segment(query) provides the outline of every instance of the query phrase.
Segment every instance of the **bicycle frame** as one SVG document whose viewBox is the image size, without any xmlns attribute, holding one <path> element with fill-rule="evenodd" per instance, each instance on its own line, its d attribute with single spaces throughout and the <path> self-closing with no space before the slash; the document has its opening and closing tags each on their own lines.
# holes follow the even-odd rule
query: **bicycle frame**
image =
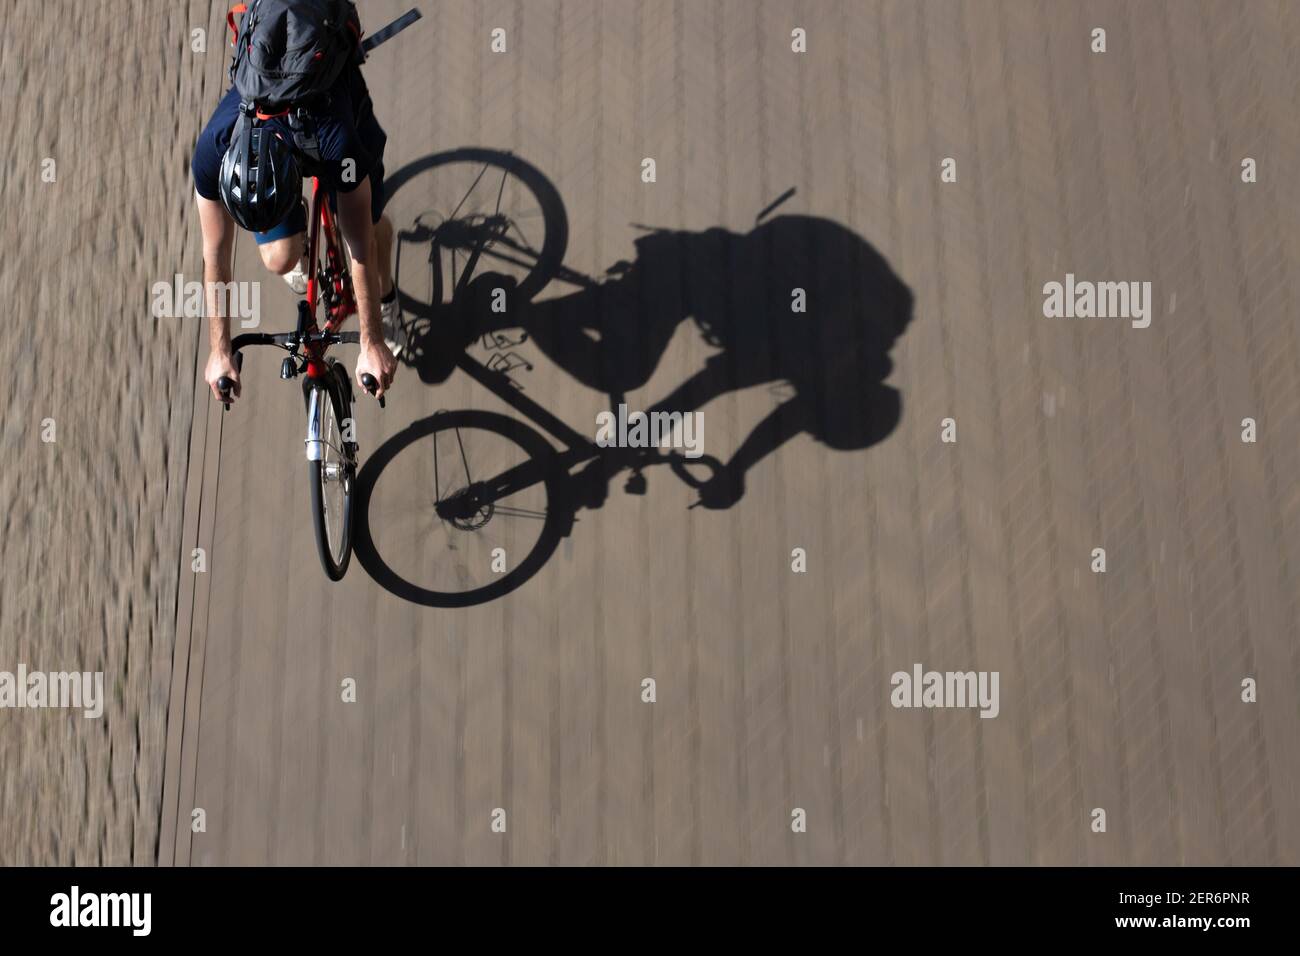
<svg viewBox="0 0 1300 956">
<path fill-rule="evenodd" d="M 250 345 L 275 345 L 304 360 L 304 367 L 298 371 L 316 381 L 328 371 L 325 354 L 330 345 L 337 343 L 357 344 L 359 332 L 341 333 L 337 330 L 356 310 L 356 301 L 349 270 L 344 259 L 334 214 L 318 178 L 314 177 L 307 245 L 308 260 L 311 264 L 307 295 L 299 304 L 298 329 L 285 333 L 242 333 L 232 340 L 232 350 L 238 357 L 241 350 Z M 317 270 L 317 257 L 323 241 L 326 256 L 324 285 Z M 323 327 L 318 324 L 318 304 L 325 306 L 325 322 Z"/>
<path fill-rule="evenodd" d="M 334 213 L 328 200 L 328 192 L 322 186 L 319 177 L 313 177 L 307 250 L 307 262 L 312 266 L 307 285 L 306 307 L 309 318 L 308 334 L 333 333 L 356 311 L 356 301 L 349 271 L 344 261 Z M 324 356 L 329 344 L 328 340 L 310 341 L 306 343 L 306 376 L 315 380 L 327 372 Z M 321 241 L 325 244 L 326 287 L 322 288 L 321 277 L 316 273 Z M 317 327 L 318 306 L 326 305 L 324 328 Z"/>
<path fill-rule="evenodd" d="M 677 477 L 690 487 L 700 488 L 702 481 L 690 474 L 680 456 L 654 448 L 631 450 L 598 446 L 590 437 L 579 432 L 522 392 L 504 372 L 493 369 L 464 350 L 457 357 L 455 366 L 496 395 L 525 419 L 560 441 L 565 448 L 557 452 L 553 464 L 566 471 L 597 458 L 614 458 L 638 476 L 643 468 L 659 464 L 669 464 Z M 438 514 L 446 519 L 462 507 L 474 507 L 515 493 L 539 480 L 535 464 L 530 462 L 515 467 L 482 483 L 474 496 L 454 505 L 439 502 Z M 482 230 L 466 229 L 464 233 L 474 233 L 474 240 L 453 292 L 453 298 L 465 293 L 480 259 L 494 243 L 504 241 L 517 253 L 526 252 L 508 241 L 506 228 L 495 221 Z M 586 288 L 597 287 L 597 281 L 560 266 L 566 280 Z M 438 227 L 429 232 L 434 258 L 438 257 L 441 234 Z M 610 407 L 615 408 L 626 399 L 621 393 L 609 393 Z M 711 455 L 700 460 L 707 467 L 716 468 L 719 464 Z"/>
<path fill-rule="evenodd" d="M 345 321 L 358 312 L 349 259 L 341 237 L 329 190 L 321 184 L 319 160 L 311 157 L 317 165 L 304 165 L 312 184 L 304 252 L 308 267 L 306 297 L 298 303 L 297 329 L 283 333 L 247 333 L 236 336 L 231 343 L 235 370 L 241 366 L 241 349 L 250 345 L 274 345 L 290 353 L 282 361 L 281 378 L 286 380 L 305 375 L 302 386 L 307 406 L 306 448 L 316 542 L 323 567 L 331 580 L 338 581 L 344 576 L 352 553 L 352 501 L 359 449 L 348 428 L 353 402 L 351 380 L 339 365 L 325 357 L 331 344 L 359 344 L 360 332 L 339 332 Z M 363 55 L 421 17 L 414 9 L 381 30 L 361 47 Z M 228 412 L 235 381 L 223 375 L 214 384 L 220 400 Z M 384 403 L 379 384 L 369 373 L 359 376 L 364 389 L 377 396 L 381 409 Z M 227 22 L 236 35 L 232 10 Z M 336 529 L 330 519 L 341 522 Z"/>
<path fill-rule="evenodd" d="M 306 298 L 299 302 L 298 328 L 292 333 L 247 333 L 236 336 L 231 345 L 238 363 L 241 349 L 249 345 L 275 345 L 290 352 L 281 374 L 285 378 L 305 374 L 303 386 L 308 408 L 307 436 L 305 440 L 307 459 L 314 462 L 322 459 L 324 442 L 320 433 L 323 392 L 322 381 L 331 368 L 325 357 L 329 346 L 336 343 L 358 343 L 359 332 L 338 332 L 339 327 L 357 311 L 356 300 L 334 213 L 319 177 L 313 177 L 306 251 L 310 268 Z M 291 364 L 296 357 L 302 365 L 294 370 Z M 317 320 L 323 314 L 323 327 Z M 320 259 L 324 252 L 323 269 Z"/>
</svg>

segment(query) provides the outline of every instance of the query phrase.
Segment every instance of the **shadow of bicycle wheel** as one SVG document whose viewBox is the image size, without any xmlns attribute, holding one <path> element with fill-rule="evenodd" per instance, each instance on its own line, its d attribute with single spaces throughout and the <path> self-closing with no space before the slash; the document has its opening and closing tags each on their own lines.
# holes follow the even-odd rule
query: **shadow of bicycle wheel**
<svg viewBox="0 0 1300 956">
<path fill-rule="evenodd" d="M 358 475 L 353 554 L 376 582 L 399 598 L 428 607 L 457 608 L 488 602 L 517 589 L 540 569 L 572 526 L 574 518 L 564 463 L 546 438 L 520 421 L 491 411 L 443 411 L 416 421 L 388 439 L 366 461 Z M 376 486 L 401 454 L 418 446 L 419 452 L 404 457 L 419 464 L 436 460 L 440 441 L 451 449 L 450 475 L 406 470 L 394 479 L 404 492 L 385 508 L 376 506 Z M 430 540 L 407 541 L 418 557 L 426 578 L 420 582 L 394 558 L 386 559 L 376 542 L 376 523 L 384 523 L 386 531 L 419 532 L 427 526 Z M 405 507 L 402 502 L 417 502 L 416 508 Z"/>
<path fill-rule="evenodd" d="M 519 301 L 528 301 L 559 273 L 568 242 L 568 217 L 557 189 L 543 173 L 511 152 L 479 147 L 466 147 L 421 157 L 385 178 L 386 212 L 395 224 L 397 241 L 395 279 L 403 312 L 418 318 L 433 318 L 452 298 L 455 290 L 447 276 L 456 275 L 457 253 L 464 254 L 496 224 L 503 228 L 491 234 L 490 248 L 483 251 L 487 268 L 511 276 Z"/>
</svg>

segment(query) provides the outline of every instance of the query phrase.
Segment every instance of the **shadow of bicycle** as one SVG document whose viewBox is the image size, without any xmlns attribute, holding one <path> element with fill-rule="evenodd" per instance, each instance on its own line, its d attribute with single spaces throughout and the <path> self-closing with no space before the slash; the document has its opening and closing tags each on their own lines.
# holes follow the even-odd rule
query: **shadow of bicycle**
<svg viewBox="0 0 1300 956">
<path fill-rule="evenodd" d="M 446 412 L 413 423 L 374 452 L 359 475 L 357 557 L 376 580 L 394 594 L 426 606 L 453 607 L 489 601 L 519 587 L 543 565 L 582 508 L 600 508 L 614 475 L 630 470 L 629 491 L 640 492 L 642 467 L 665 461 L 699 492 L 699 506 L 729 509 L 743 499 L 746 472 L 802 432 L 839 451 L 864 450 L 887 436 L 901 419 L 901 396 L 883 381 L 892 372 L 890 349 L 912 320 L 913 294 L 869 243 L 838 222 L 804 215 L 779 215 L 741 233 L 721 228 L 693 231 L 648 228 L 636 242 L 635 260 L 616 263 L 598 280 L 563 267 L 569 227 L 558 191 L 540 172 L 511 153 L 473 148 L 428 156 L 400 170 L 385 184 L 390 198 L 405 190 L 398 223 L 397 283 L 412 345 L 407 360 L 425 383 L 439 383 L 459 367 L 513 408 L 519 418 L 484 412 Z M 728 461 L 708 460 L 707 478 L 695 479 L 669 456 L 596 446 L 519 388 L 511 372 L 532 367 L 534 349 L 583 385 L 609 395 L 612 404 L 649 381 L 679 325 L 689 319 L 716 352 L 646 414 L 687 416 L 726 393 L 767 383 L 782 396 L 777 406 L 743 439 Z M 371 503 L 379 492 L 395 524 L 385 545 L 413 557 L 400 569 L 382 557 L 370 519 Z M 577 290 L 541 302 L 536 294 L 557 280 Z M 380 477 L 409 458 L 408 474 L 379 488 Z M 492 354 L 486 363 L 471 356 L 467 347 L 480 340 Z M 560 439 L 559 451 L 536 428 Z"/>
</svg>

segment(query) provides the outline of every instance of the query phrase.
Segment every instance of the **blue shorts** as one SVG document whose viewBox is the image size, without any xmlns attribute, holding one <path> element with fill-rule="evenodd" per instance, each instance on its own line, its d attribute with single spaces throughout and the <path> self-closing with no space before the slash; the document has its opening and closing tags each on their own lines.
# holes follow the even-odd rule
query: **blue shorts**
<svg viewBox="0 0 1300 956">
<path fill-rule="evenodd" d="M 330 190 L 332 209 L 335 191 L 349 192 L 368 176 L 372 194 L 372 221 L 379 222 L 385 203 L 383 156 L 387 137 L 374 115 L 369 93 L 359 69 L 351 67 L 344 70 L 324 100 L 312 109 L 320 150 L 322 186 Z M 200 196 L 216 202 L 219 198 L 219 170 L 239 113 L 240 96 L 232 87 L 225 93 L 197 141 L 191 162 L 196 191 Z M 300 209 L 291 213 L 285 222 L 266 232 L 255 234 L 258 243 L 263 244 L 304 232 L 307 225 L 305 211 Z M 267 125 L 277 126 L 287 135 L 289 131 L 281 119 L 271 119 Z M 354 174 L 356 178 L 343 179 L 344 171 Z M 350 168 L 344 166 L 344 158 L 352 160 Z"/>
<path fill-rule="evenodd" d="M 257 244 L 261 245 L 304 233 L 308 227 L 307 214 L 307 202 L 305 198 L 280 224 L 265 232 L 253 233 Z M 387 201 L 384 186 L 384 172 L 382 160 L 370 171 L 372 202 L 372 223 L 378 223 Z M 330 209 L 337 211 L 336 193 L 330 193 Z"/>
</svg>

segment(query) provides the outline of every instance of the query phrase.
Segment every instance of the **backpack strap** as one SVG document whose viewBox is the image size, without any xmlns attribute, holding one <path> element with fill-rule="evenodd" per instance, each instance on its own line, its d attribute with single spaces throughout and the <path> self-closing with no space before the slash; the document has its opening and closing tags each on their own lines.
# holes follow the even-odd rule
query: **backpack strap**
<svg viewBox="0 0 1300 956">
<path fill-rule="evenodd" d="M 301 106 L 288 110 L 287 122 L 293 135 L 294 143 L 298 150 L 304 154 L 318 170 L 322 164 L 315 120 L 309 109 Z M 310 168 L 304 172 L 316 172 Z"/>
<path fill-rule="evenodd" d="M 236 15 L 241 15 L 246 13 L 248 9 L 248 4 L 241 2 L 232 6 L 228 12 L 227 17 L 227 23 L 231 33 L 231 45 L 235 46 L 237 41 L 238 31 L 235 22 Z"/>
<path fill-rule="evenodd" d="M 304 175 L 316 175 L 323 166 L 314 118 L 308 109 L 303 107 L 289 108 L 277 113 L 265 113 L 253 103 L 245 101 L 240 103 L 238 116 L 231 132 L 230 141 L 232 145 L 239 142 L 246 127 L 270 119 L 282 118 L 286 121 L 291 132 L 294 146 L 308 161 L 303 170 Z"/>
<path fill-rule="evenodd" d="M 244 131 L 247 126 L 255 121 L 249 115 L 255 111 L 251 104 L 247 103 L 240 103 L 238 116 L 231 132 L 229 142 L 231 147 L 234 147 L 241 142 L 242 136 Z M 245 163 L 248 157 L 245 157 Z"/>
</svg>

